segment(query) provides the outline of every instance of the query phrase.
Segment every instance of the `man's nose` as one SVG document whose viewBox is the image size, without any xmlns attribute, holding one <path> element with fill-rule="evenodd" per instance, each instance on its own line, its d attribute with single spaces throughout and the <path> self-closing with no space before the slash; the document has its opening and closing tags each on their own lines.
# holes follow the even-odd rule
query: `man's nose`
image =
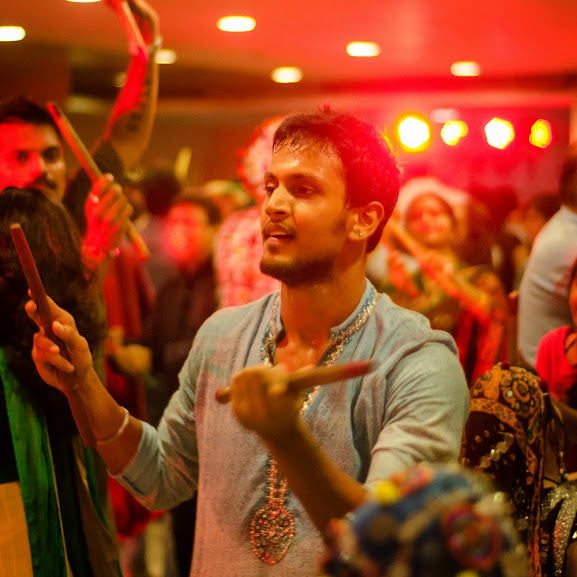
<svg viewBox="0 0 577 577">
<path fill-rule="evenodd" d="M 32 180 L 43 174 L 47 173 L 47 165 L 44 159 L 41 154 L 34 154 L 31 158 L 29 163 L 31 176 Z"/>
<path fill-rule="evenodd" d="M 287 213 L 290 205 L 290 195 L 284 187 L 280 186 L 274 190 L 270 196 L 268 196 L 265 202 L 265 209 L 268 215 L 272 214 Z"/>
</svg>

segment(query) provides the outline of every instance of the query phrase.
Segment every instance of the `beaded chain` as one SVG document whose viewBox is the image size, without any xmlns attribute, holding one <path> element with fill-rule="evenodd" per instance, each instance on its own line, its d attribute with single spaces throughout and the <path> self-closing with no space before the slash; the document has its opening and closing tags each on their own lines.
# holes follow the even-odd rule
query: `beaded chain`
<svg viewBox="0 0 577 577">
<path fill-rule="evenodd" d="M 257 511 L 252 518 L 250 532 L 250 539 L 253 551 L 260 560 L 269 564 L 275 564 L 283 558 L 291 544 L 295 533 L 295 525 L 293 516 L 285 507 L 288 488 L 287 480 L 278 469 L 276 462 L 269 454 L 267 462 L 267 479 L 265 501 L 265 505 Z M 339 357 L 351 336 L 361 328 L 366 323 L 372 312 L 378 298 L 378 293 L 372 288 L 367 302 L 352 323 L 346 327 L 336 336 L 331 336 L 332 342 L 324 356 L 323 366 L 332 366 Z M 261 350 L 261 356 L 264 364 L 272 367 L 277 336 L 276 317 L 281 295 L 278 295 L 273 305 L 268 329 L 264 335 Z M 300 410 L 301 415 L 305 412 L 311 403 L 319 387 L 318 385 L 308 390 Z"/>
</svg>

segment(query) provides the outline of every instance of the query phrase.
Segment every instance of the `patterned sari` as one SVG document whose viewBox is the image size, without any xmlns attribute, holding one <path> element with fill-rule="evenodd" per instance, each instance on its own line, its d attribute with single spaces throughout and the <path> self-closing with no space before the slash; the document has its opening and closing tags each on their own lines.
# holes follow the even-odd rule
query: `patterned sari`
<svg viewBox="0 0 577 577">
<path fill-rule="evenodd" d="M 565 574 L 566 551 L 575 528 L 575 518 L 577 511 L 577 485 L 565 479 L 563 462 L 564 432 L 559 416 L 547 394 L 542 390 L 539 378 L 528 370 L 503 363 L 495 366 L 477 379 L 470 388 L 470 415 L 463 435 L 460 459 L 463 465 L 482 471 L 490 476 L 498 489 L 508 495 L 510 511 L 526 543 L 533 577 L 560 577 Z"/>
</svg>

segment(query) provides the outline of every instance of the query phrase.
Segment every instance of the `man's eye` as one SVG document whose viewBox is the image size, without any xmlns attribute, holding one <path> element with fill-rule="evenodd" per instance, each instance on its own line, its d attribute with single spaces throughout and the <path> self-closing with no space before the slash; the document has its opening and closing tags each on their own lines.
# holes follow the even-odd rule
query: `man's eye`
<svg viewBox="0 0 577 577">
<path fill-rule="evenodd" d="M 269 196 L 271 196 L 274 191 L 276 187 L 272 184 L 265 184 L 264 187 L 265 193 Z"/>
<path fill-rule="evenodd" d="M 24 151 L 18 151 L 16 154 L 16 159 L 17 163 L 22 165 L 26 164 L 29 160 L 30 159 L 30 155 L 28 152 Z"/>
<path fill-rule="evenodd" d="M 51 148 L 51 149 L 46 150 L 43 155 L 45 162 L 49 163 L 53 163 L 58 161 L 60 158 L 60 153 L 59 149 L 55 148 Z"/>
</svg>

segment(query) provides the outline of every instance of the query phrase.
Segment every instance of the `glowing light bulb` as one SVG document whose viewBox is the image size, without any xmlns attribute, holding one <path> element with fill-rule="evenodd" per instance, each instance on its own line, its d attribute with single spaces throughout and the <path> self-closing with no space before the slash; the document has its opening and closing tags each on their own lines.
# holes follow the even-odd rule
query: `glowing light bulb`
<svg viewBox="0 0 577 577">
<path fill-rule="evenodd" d="M 404 149 L 411 152 L 423 151 L 430 143 L 431 133 L 429 125 L 425 120 L 414 115 L 410 115 L 403 118 L 397 125 L 397 133 L 401 144 Z"/>
<path fill-rule="evenodd" d="M 256 27 L 256 22 L 254 18 L 247 16 L 227 16 L 219 19 L 217 23 L 218 30 L 229 32 L 247 32 L 252 30 Z"/>
<path fill-rule="evenodd" d="M 479 76 L 481 71 L 478 63 L 471 61 L 459 61 L 453 63 L 450 68 L 451 72 L 454 76 Z"/>
<path fill-rule="evenodd" d="M 177 59 L 177 55 L 175 51 L 168 49 L 161 49 L 156 52 L 155 57 L 155 62 L 159 64 L 173 64 Z"/>
<path fill-rule="evenodd" d="M 13 42 L 22 40 L 26 36 L 26 32 L 22 27 L 18 26 L 0 26 L 0 41 L 5 42 Z"/>
<path fill-rule="evenodd" d="M 503 149 L 511 143 L 515 136 L 515 133 L 512 125 L 509 121 L 498 118 L 493 118 L 485 127 L 485 132 L 488 144 L 499 149 Z"/>
<path fill-rule="evenodd" d="M 543 149 L 548 147 L 552 141 L 552 133 L 551 124 L 547 120 L 539 119 L 532 126 L 529 140 L 532 145 Z"/>
<path fill-rule="evenodd" d="M 346 51 L 349 56 L 356 57 L 377 57 L 380 53 L 380 47 L 377 43 L 373 42 L 368 42 L 354 41 L 356 42 L 351 42 L 346 46 Z"/>
<path fill-rule="evenodd" d="M 294 83 L 298 82 L 303 78 L 303 74 L 300 68 L 294 67 L 280 67 L 273 70 L 271 74 L 271 78 L 278 83 Z"/>
<path fill-rule="evenodd" d="M 458 120 L 446 122 L 441 130 L 441 137 L 446 144 L 450 146 L 455 146 L 459 142 L 461 138 L 465 137 L 468 133 L 468 127 L 466 123 Z"/>
</svg>

